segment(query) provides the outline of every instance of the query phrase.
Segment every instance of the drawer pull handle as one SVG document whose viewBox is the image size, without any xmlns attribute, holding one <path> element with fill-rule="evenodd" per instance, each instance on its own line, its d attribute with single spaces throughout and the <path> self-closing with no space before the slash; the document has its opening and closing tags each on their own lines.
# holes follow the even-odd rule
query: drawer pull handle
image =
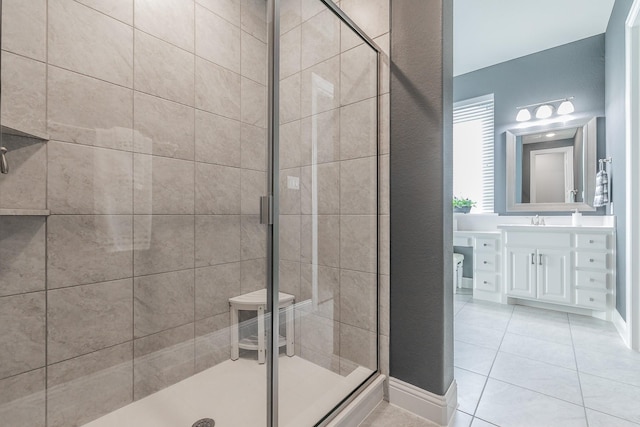
<svg viewBox="0 0 640 427">
<path fill-rule="evenodd" d="M 593 238 L 592 240 L 591 238 L 589 241 L 590 244 L 593 244 L 594 242 Z"/>
<path fill-rule="evenodd" d="M 486 243 L 484 243 L 483 246 L 486 247 L 489 245 Z"/>
<path fill-rule="evenodd" d="M 590 302 L 594 302 L 595 301 L 593 297 L 590 297 L 589 300 Z"/>
<path fill-rule="evenodd" d="M 595 259 L 591 258 L 590 257 L 589 262 L 593 263 L 595 261 L 593 260 Z"/>
<path fill-rule="evenodd" d="M 483 261 L 484 266 L 485 265 L 489 263 L 487 261 Z"/>
<path fill-rule="evenodd" d="M 489 283 L 487 281 L 483 281 L 483 285 L 484 283 L 485 285 Z"/>
<path fill-rule="evenodd" d="M 533 252 L 531 255 L 531 264 L 534 265 L 535 265 L 535 255 Z"/>
<path fill-rule="evenodd" d="M 594 282 L 595 280 L 595 279 L 591 277 L 589 280 L 590 282 Z"/>
</svg>

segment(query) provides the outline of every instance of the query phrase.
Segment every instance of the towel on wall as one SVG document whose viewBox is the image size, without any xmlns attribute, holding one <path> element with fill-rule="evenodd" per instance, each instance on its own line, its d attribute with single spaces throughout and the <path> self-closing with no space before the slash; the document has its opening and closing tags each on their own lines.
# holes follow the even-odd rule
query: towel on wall
<svg viewBox="0 0 640 427">
<path fill-rule="evenodd" d="M 606 205 L 609 201 L 608 185 L 609 181 L 607 172 L 601 168 L 596 177 L 596 183 L 594 203 L 594 207 L 601 207 Z"/>
</svg>

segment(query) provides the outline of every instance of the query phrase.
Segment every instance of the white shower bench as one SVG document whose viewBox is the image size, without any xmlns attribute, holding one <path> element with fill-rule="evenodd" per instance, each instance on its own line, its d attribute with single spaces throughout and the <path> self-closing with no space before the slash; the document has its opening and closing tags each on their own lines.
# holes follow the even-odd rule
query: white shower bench
<svg viewBox="0 0 640 427">
<path fill-rule="evenodd" d="M 267 296 L 266 289 L 262 289 L 257 291 L 234 297 L 229 299 L 230 309 L 231 353 L 231 360 L 237 360 L 239 357 L 239 349 L 258 350 L 258 362 L 261 364 L 265 363 L 266 348 L 265 323 L 265 313 L 267 301 Z M 279 336 L 278 348 L 286 345 L 286 354 L 290 357 L 294 355 L 294 328 L 293 305 L 295 298 L 293 295 L 280 292 L 279 295 L 279 310 L 285 310 L 285 337 Z M 239 340 L 239 310 L 248 311 L 257 311 L 258 334 Z"/>
</svg>

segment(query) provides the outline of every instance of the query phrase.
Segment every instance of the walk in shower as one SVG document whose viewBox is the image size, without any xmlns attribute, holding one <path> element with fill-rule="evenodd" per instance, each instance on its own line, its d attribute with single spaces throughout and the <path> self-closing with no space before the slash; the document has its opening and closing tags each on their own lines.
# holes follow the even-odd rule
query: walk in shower
<svg viewBox="0 0 640 427">
<path fill-rule="evenodd" d="M 1 112 L 4 173 L 0 174 L 0 423 L 4 427 L 152 427 L 203 426 L 235 427 L 323 425 L 378 374 L 378 47 L 329 0 L 2 0 Z"/>
</svg>

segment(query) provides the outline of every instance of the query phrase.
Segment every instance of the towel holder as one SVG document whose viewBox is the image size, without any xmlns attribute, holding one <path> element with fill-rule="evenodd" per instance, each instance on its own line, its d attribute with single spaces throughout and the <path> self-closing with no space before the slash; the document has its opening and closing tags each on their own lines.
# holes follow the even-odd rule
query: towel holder
<svg viewBox="0 0 640 427">
<path fill-rule="evenodd" d="M 598 160 L 599 164 L 599 171 L 603 171 L 604 169 L 604 163 L 607 163 L 611 164 L 612 163 L 612 159 L 611 157 L 607 157 L 607 158 L 600 159 Z"/>
</svg>

